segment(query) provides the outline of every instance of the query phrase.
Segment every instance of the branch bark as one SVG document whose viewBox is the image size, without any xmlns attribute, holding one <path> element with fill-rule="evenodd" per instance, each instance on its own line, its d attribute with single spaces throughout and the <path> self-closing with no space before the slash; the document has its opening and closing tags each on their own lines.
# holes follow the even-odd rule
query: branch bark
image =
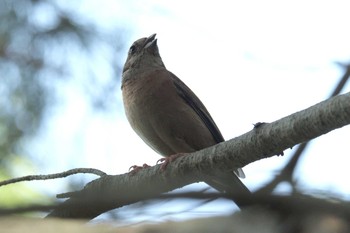
<svg viewBox="0 0 350 233">
<path fill-rule="evenodd" d="M 293 114 L 272 123 L 264 124 L 238 137 L 180 158 L 170 164 L 164 172 L 159 171 L 160 165 L 141 170 L 135 175 L 124 174 L 120 175 L 106 175 L 89 183 L 81 190 L 70 194 L 70 198 L 48 215 L 50 217 L 73 218 L 82 218 L 91 219 L 109 210 L 158 196 L 158 195 L 192 183 L 202 181 L 204 176 L 213 175 L 239 167 L 243 167 L 252 162 L 273 156 L 300 143 L 307 141 L 344 126 L 350 124 L 350 92 L 322 102 L 302 111 Z"/>
</svg>

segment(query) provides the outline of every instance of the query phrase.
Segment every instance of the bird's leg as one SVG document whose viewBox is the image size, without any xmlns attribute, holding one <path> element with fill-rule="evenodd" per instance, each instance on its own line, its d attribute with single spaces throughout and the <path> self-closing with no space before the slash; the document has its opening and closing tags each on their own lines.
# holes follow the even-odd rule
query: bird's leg
<svg viewBox="0 0 350 233">
<path fill-rule="evenodd" d="M 129 173 L 130 175 L 134 175 L 141 170 L 145 168 L 152 167 L 147 164 L 145 162 L 142 166 L 134 165 L 129 168 Z"/>
<path fill-rule="evenodd" d="M 178 154 L 174 154 L 164 158 L 159 159 L 157 162 L 157 164 L 159 163 L 163 163 L 162 164 L 160 168 L 163 172 L 165 170 L 168 164 L 174 161 L 180 157 L 187 155 L 186 153 L 176 153 Z"/>
</svg>

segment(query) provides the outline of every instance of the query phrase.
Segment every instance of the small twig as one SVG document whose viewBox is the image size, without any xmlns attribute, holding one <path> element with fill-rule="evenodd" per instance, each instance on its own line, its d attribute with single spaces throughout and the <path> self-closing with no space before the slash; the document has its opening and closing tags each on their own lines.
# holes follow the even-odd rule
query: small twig
<svg viewBox="0 0 350 233">
<path fill-rule="evenodd" d="M 86 173 L 93 174 L 97 175 L 101 177 L 105 175 L 106 175 L 106 173 L 100 170 L 92 168 L 74 168 L 76 169 L 71 169 L 67 171 L 59 173 L 50 174 L 46 175 L 30 175 L 11 179 L 2 181 L 0 182 L 0 186 L 2 186 L 15 183 L 24 181 L 41 180 L 46 180 L 50 179 L 63 178 L 72 175 L 82 173 Z"/>
</svg>

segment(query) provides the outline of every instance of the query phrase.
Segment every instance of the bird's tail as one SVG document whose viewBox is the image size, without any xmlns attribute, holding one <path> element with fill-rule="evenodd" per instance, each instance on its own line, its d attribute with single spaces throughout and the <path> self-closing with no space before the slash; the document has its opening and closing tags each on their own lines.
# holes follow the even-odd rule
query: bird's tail
<svg viewBox="0 0 350 233">
<path fill-rule="evenodd" d="M 218 174 L 211 174 L 206 176 L 204 180 L 205 182 L 206 183 L 215 189 L 223 193 L 228 195 L 237 205 L 240 209 L 241 208 L 247 205 L 247 199 L 251 194 L 250 190 L 246 187 L 236 175 L 232 172 L 221 172 Z"/>
</svg>

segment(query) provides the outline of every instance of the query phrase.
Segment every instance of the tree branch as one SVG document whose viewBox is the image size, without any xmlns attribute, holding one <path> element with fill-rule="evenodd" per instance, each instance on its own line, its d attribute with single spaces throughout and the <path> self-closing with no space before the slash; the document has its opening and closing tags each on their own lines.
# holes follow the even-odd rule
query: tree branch
<svg viewBox="0 0 350 233">
<path fill-rule="evenodd" d="M 144 169 L 132 176 L 128 174 L 112 176 L 108 175 L 95 180 L 87 184 L 83 190 L 72 193 L 70 198 L 47 216 L 53 217 L 72 218 L 84 218 L 91 219 L 109 210 L 157 196 L 162 193 L 176 189 L 192 183 L 202 181 L 204 175 L 217 174 L 239 167 L 243 167 L 252 162 L 275 155 L 300 143 L 307 141 L 344 126 L 350 123 L 350 92 L 322 102 L 302 111 L 293 114 L 272 123 L 262 125 L 245 134 L 227 141 L 180 158 L 170 164 L 165 171 L 161 172 L 158 165 Z"/>
<path fill-rule="evenodd" d="M 298 163 L 305 150 L 308 146 L 309 141 L 303 143 L 301 143 L 295 151 L 288 163 L 286 165 L 279 174 L 277 174 L 273 180 L 269 183 L 260 189 L 258 192 L 263 193 L 269 193 L 273 191 L 278 184 L 284 181 L 286 181 L 290 183 L 294 186 L 295 182 L 293 180 L 293 174 Z M 350 66 L 349 64 L 347 65 L 342 65 L 345 69 L 345 71 L 329 98 L 333 97 L 339 94 L 342 90 L 346 84 L 350 77 Z"/>
</svg>

